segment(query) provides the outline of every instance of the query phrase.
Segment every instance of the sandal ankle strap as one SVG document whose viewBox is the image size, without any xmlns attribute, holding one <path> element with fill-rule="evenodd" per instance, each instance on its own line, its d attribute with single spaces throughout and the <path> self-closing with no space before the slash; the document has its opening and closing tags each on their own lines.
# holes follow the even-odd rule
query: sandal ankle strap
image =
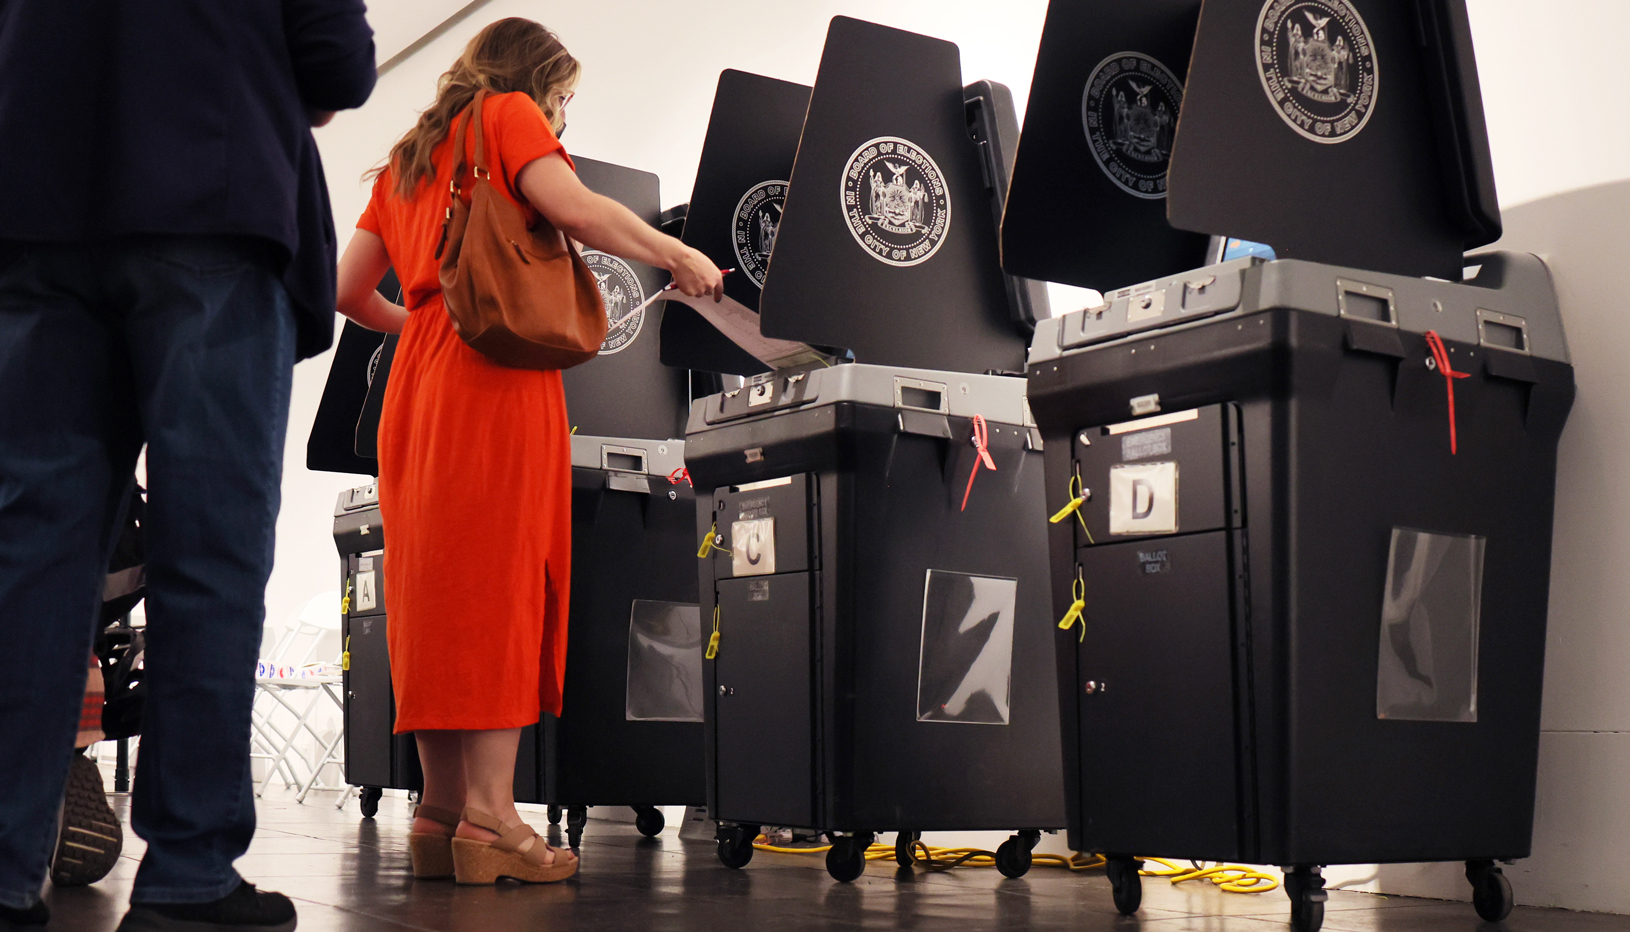
<svg viewBox="0 0 1630 932">
<path fill-rule="evenodd" d="M 462 814 L 462 821 L 482 829 L 499 834 L 503 833 L 504 827 L 500 820 L 490 814 L 472 807 L 466 807 Z"/>
<path fill-rule="evenodd" d="M 423 818 L 454 829 L 460 820 L 459 813 L 438 807 L 420 804 L 414 808 L 413 818 Z"/>
</svg>

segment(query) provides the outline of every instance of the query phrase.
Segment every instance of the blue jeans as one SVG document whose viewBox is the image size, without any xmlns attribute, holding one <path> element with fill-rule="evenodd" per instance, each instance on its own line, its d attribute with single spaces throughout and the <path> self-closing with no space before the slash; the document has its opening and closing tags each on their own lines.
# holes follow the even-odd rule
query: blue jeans
<svg viewBox="0 0 1630 932">
<path fill-rule="evenodd" d="M 48 869 L 110 553 L 143 443 L 148 450 L 146 695 L 132 812 L 133 828 L 149 845 L 134 883 L 133 903 L 207 902 L 231 892 L 241 880 L 231 864 L 248 848 L 255 826 L 249 753 L 250 715 L 277 511 L 294 353 L 295 324 L 287 295 L 265 251 L 250 239 L 145 236 L 101 244 L 28 244 L 0 241 L 0 904 L 24 909 L 38 899 Z"/>
</svg>

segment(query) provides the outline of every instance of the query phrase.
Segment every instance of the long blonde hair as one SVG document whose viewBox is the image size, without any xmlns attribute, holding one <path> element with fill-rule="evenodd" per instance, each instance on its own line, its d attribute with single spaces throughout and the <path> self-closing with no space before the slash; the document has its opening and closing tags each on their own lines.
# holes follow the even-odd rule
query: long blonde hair
<svg viewBox="0 0 1630 932">
<path fill-rule="evenodd" d="M 374 168 L 365 177 L 372 180 L 389 164 L 396 170 L 395 194 L 407 200 L 425 179 L 434 180 L 437 172 L 430 153 L 448 135 L 453 119 L 471 103 L 479 90 L 485 89 L 492 93 L 525 92 L 536 102 L 557 134 L 565 126 L 559 102 L 571 93 L 581 75 L 581 66 L 552 31 L 538 23 L 522 18 L 505 18 L 487 26 L 471 40 L 453 66 L 438 79 L 436 100 L 422 112 L 416 124 L 392 147 L 387 162 Z"/>
</svg>

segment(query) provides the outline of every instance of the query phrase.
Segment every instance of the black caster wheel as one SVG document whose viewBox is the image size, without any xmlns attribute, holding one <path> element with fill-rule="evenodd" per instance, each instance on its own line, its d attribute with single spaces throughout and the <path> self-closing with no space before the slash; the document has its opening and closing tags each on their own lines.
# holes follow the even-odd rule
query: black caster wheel
<svg viewBox="0 0 1630 932">
<path fill-rule="evenodd" d="M 1503 874 L 1502 870 L 1490 861 L 1468 861 L 1465 875 L 1473 888 L 1473 903 L 1478 915 L 1488 922 L 1500 922 L 1510 915 L 1514 905 L 1514 896 L 1510 882 Z"/>
<path fill-rule="evenodd" d="M 895 844 L 895 860 L 900 867 L 912 867 L 916 862 L 915 844 L 921 837 L 921 833 L 914 831 L 902 831 L 897 834 Z"/>
<path fill-rule="evenodd" d="M 1291 926 L 1297 932 L 1317 932 L 1322 926 L 1324 915 L 1324 905 L 1328 897 L 1319 867 L 1313 866 L 1297 866 L 1286 870 L 1284 878 L 1284 888 L 1291 901 Z"/>
<path fill-rule="evenodd" d="M 653 807 L 635 807 L 636 815 L 635 826 L 643 836 L 652 837 L 660 833 L 665 826 L 665 817 L 660 809 Z"/>
<path fill-rule="evenodd" d="M 1030 868 L 1032 863 L 1031 850 L 1039 839 L 1039 834 L 1034 838 L 1028 837 L 1032 834 L 1027 832 L 1012 836 L 998 847 L 995 858 L 996 868 L 1007 878 L 1018 878 L 1024 876 Z"/>
<path fill-rule="evenodd" d="M 746 866 L 752 858 L 754 851 L 753 843 L 759 833 L 759 828 L 755 826 L 739 825 L 720 823 L 716 832 L 716 838 L 718 845 L 718 858 L 724 866 L 733 869 L 740 869 Z"/>
<path fill-rule="evenodd" d="M 373 818 L 378 812 L 379 801 L 382 797 L 383 790 L 379 787 L 364 786 L 360 789 L 359 800 L 361 814 L 365 818 Z"/>
<path fill-rule="evenodd" d="M 866 853 L 874 837 L 868 832 L 834 838 L 826 857 L 826 865 L 829 875 L 839 882 L 851 882 L 861 876 L 864 871 L 866 862 Z"/>
<path fill-rule="evenodd" d="M 582 835 L 587 822 L 587 806 L 573 806 L 567 808 L 566 814 L 567 834 L 569 847 L 575 850 L 580 847 Z"/>
<path fill-rule="evenodd" d="M 547 808 L 548 825 L 558 826 L 561 822 L 563 815 L 563 810 L 561 806 L 553 804 L 549 804 Z"/>
<path fill-rule="evenodd" d="M 1118 911 L 1124 915 L 1131 915 L 1137 912 L 1141 905 L 1142 891 L 1141 870 L 1143 862 L 1132 857 L 1120 856 L 1106 856 L 1106 872 L 1111 883 L 1113 900 Z"/>
</svg>

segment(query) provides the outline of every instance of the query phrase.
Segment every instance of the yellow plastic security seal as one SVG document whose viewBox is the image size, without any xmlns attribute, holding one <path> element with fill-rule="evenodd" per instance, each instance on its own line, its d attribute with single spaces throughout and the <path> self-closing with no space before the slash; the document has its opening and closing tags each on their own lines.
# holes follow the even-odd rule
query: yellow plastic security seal
<svg viewBox="0 0 1630 932">
<path fill-rule="evenodd" d="M 1080 622 L 1081 626 L 1079 640 L 1084 641 L 1085 631 L 1085 624 L 1081 620 L 1085 605 L 1084 596 L 1084 582 L 1081 567 L 1077 565 L 1077 574 L 1072 586 L 1073 601 L 1069 609 L 1059 623 L 1058 627 L 1062 630 L 1068 630 Z"/>
<path fill-rule="evenodd" d="M 717 655 L 721 636 L 719 627 L 720 621 L 720 607 L 716 605 L 713 614 L 713 627 L 706 651 L 706 659 L 711 660 L 715 659 Z"/>
<path fill-rule="evenodd" d="M 1049 518 L 1050 523 L 1056 524 L 1065 520 L 1073 514 L 1077 519 L 1090 544 L 1096 545 L 1081 513 L 1081 509 L 1089 497 L 1083 486 L 1079 471 L 1070 480 L 1068 492 L 1072 499 L 1056 513 Z"/>
</svg>

